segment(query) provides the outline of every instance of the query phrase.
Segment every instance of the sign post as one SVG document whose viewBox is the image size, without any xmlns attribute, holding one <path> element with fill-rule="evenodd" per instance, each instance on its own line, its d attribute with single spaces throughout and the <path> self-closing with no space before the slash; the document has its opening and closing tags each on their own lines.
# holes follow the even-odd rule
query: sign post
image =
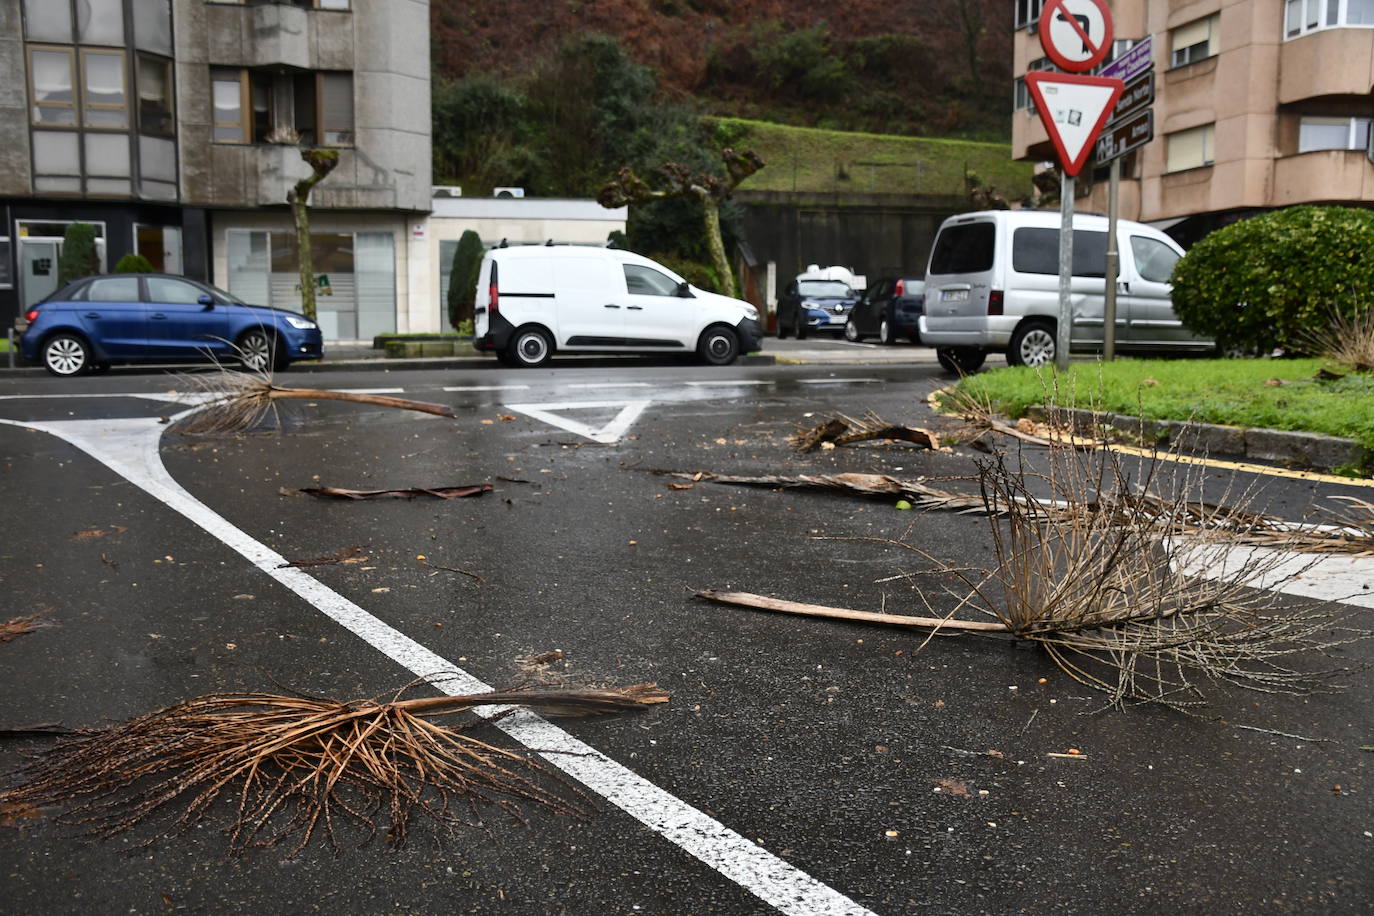
<svg viewBox="0 0 1374 916">
<path fill-rule="evenodd" d="M 1063 174 L 1061 182 L 1061 221 L 1059 241 L 1059 314 L 1056 331 L 1055 362 L 1061 372 L 1068 368 L 1072 321 L 1071 296 L 1075 178 L 1085 162 L 1099 133 L 1110 117 L 1125 86 L 1120 78 L 1081 75 L 1100 64 L 1111 48 L 1112 20 L 1105 0 L 1047 0 L 1042 11 L 1038 36 L 1048 58 L 1066 73 L 1043 71 L 1026 73 L 1025 80 L 1040 117 L 1057 152 Z"/>
</svg>

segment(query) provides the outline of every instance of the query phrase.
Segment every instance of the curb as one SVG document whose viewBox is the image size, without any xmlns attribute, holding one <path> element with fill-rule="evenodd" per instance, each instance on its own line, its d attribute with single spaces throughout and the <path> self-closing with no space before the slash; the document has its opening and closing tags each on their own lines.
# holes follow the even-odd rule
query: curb
<svg viewBox="0 0 1374 916">
<path fill-rule="evenodd" d="M 1040 404 L 1027 408 L 1027 416 L 1043 422 L 1051 412 L 1067 416 L 1074 430 L 1080 433 L 1105 426 L 1124 432 L 1139 434 L 1146 444 L 1167 445 L 1193 455 L 1226 456 L 1330 470 L 1344 466 L 1364 467 L 1374 461 L 1374 455 L 1356 440 L 1311 433 L 1225 426 L 1192 422 L 1144 420 L 1135 416 L 1070 408 L 1056 408 L 1052 411 Z"/>
</svg>

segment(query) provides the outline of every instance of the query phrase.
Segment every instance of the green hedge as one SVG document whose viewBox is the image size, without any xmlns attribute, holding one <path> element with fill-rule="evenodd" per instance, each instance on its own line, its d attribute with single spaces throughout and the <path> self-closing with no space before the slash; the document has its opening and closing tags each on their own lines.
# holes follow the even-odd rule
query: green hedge
<svg viewBox="0 0 1374 916">
<path fill-rule="evenodd" d="M 1214 338 L 1220 346 L 1264 353 L 1280 347 L 1301 353 L 1310 334 L 1328 326 L 1335 312 L 1348 315 L 1374 302 L 1374 211 L 1339 207 L 1300 206 L 1259 215 L 1217 230 L 1197 243 L 1176 265 L 1173 276 L 1173 304 L 1181 320 L 1190 328 Z"/>
</svg>

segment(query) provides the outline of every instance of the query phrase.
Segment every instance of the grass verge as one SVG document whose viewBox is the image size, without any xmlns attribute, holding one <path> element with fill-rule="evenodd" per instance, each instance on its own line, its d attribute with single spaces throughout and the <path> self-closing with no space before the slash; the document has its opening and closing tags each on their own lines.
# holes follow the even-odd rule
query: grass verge
<svg viewBox="0 0 1374 916">
<path fill-rule="evenodd" d="M 1013 418 L 1023 416 L 1028 406 L 1054 401 L 1057 405 L 1136 415 L 1152 420 L 1174 420 L 1314 433 L 1356 439 L 1365 449 L 1374 449 L 1374 376 L 1353 374 L 1327 381 L 1314 378 L 1324 363 L 1315 359 L 1277 360 L 1137 360 L 1071 365 L 1066 379 L 1051 369 L 1008 368 L 986 372 L 963 379 L 958 386 L 980 399 L 989 401 L 995 410 Z"/>
</svg>

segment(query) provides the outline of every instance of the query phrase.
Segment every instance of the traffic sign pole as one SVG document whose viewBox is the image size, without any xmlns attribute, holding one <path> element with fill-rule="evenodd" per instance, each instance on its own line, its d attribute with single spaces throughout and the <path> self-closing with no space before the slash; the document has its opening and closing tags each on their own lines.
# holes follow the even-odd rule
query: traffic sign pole
<svg viewBox="0 0 1374 916">
<path fill-rule="evenodd" d="M 1069 364 L 1070 334 L 1072 323 L 1071 296 L 1073 224 L 1075 177 L 1066 172 L 1061 178 L 1061 219 L 1059 239 L 1059 313 L 1056 331 L 1055 363 L 1058 370 L 1067 371 Z"/>
<path fill-rule="evenodd" d="M 1109 362 L 1114 360 L 1116 339 L 1117 281 L 1119 274 L 1119 254 L 1117 236 L 1119 184 L 1121 161 L 1119 157 L 1112 160 L 1109 167 L 1108 215 L 1108 240 L 1106 256 L 1104 314 L 1104 342 L 1103 359 Z"/>
</svg>

